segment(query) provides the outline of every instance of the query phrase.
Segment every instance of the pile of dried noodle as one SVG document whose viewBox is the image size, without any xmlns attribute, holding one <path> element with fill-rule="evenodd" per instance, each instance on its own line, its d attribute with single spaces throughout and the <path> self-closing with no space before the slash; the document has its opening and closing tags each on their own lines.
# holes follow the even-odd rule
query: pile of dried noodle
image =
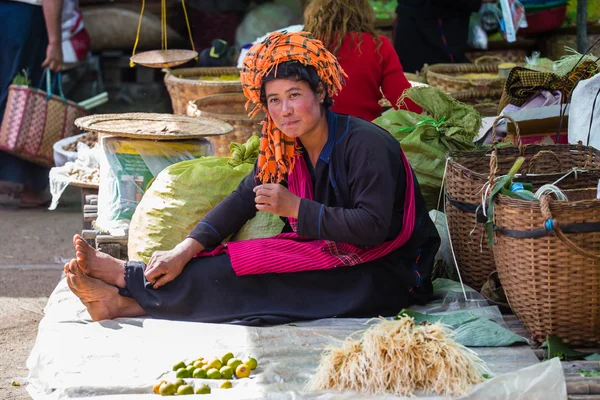
<svg viewBox="0 0 600 400">
<path fill-rule="evenodd" d="M 333 347 L 326 349 L 315 374 L 309 385 L 309 390 L 351 390 L 370 395 L 389 393 L 401 396 L 413 396 L 416 390 L 448 396 L 457 396 L 468 392 L 473 385 L 484 381 L 483 374 L 488 372 L 482 360 L 472 351 L 457 343 L 451 338 L 452 332 L 439 323 L 416 325 L 412 317 L 405 316 L 399 320 L 389 321 L 381 318 L 379 322 L 368 328 L 360 340 L 354 340 L 352 335 L 345 340 L 341 348 Z"/>
</svg>

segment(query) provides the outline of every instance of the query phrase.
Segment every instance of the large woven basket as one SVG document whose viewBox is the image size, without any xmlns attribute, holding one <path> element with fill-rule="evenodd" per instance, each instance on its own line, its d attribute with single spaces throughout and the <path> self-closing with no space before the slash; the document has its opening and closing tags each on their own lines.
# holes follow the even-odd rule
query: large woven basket
<svg viewBox="0 0 600 400">
<path fill-rule="evenodd" d="M 498 106 L 503 93 L 502 89 L 493 89 L 489 90 L 471 90 L 452 93 L 451 96 L 455 99 L 461 102 L 469 105 L 476 109 L 482 117 L 494 116 L 498 116 Z"/>
<path fill-rule="evenodd" d="M 473 61 L 485 56 L 492 56 L 500 59 L 504 62 L 521 63 L 525 62 L 525 58 L 528 56 L 528 51 L 524 49 L 501 49 L 485 51 L 475 51 L 466 53 L 467 58 Z"/>
<path fill-rule="evenodd" d="M 587 200 L 575 201 L 579 198 L 569 190 L 572 201 L 557 201 L 546 195 L 539 201 L 524 201 L 501 196 L 496 200 L 494 212 L 495 232 L 494 257 L 501 281 L 511 307 L 537 342 L 543 342 L 549 334 L 556 335 L 571 345 L 594 346 L 600 343 L 600 201 L 596 199 L 596 192 L 590 189 L 579 191 L 587 196 Z M 596 187 L 598 180 L 598 173 L 588 174 L 584 172 L 579 175 L 579 184 Z M 553 183 L 549 178 L 545 183 Z"/>
<path fill-rule="evenodd" d="M 498 63 L 490 64 L 472 64 L 466 63 L 464 64 L 437 64 L 426 67 L 426 78 L 429 85 L 437 87 L 447 93 L 475 90 L 479 90 L 486 91 L 492 89 L 501 89 L 506 79 L 500 77 L 491 79 L 472 79 L 461 77 L 466 74 L 485 73 L 494 74 L 498 74 Z"/>
<path fill-rule="evenodd" d="M 451 153 L 447 164 L 445 184 L 445 209 L 451 240 L 463 281 L 479 291 L 491 272 L 495 270 L 493 250 L 488 248 L 484 223 L 486 219 L 483 215 L 481 207 L 483 186 L 489 181 L 490 148 L 473 151 L 460 151 Z M 542 185 L 559 179 L 572 168 L 589 169 L 600 169 L 600 151 L 588 147 L 572 145 L 527 145 L 502 147 L 497 150 L 498 169 L 497 176 L 505 174 L 521 154 L 526 158 L 520 172 L 526 175 L 519 178 L 519 182 L 531 182 L 536 190 Z M 575 189 L 584 187 L 587 183 L 576 179 L 574 173 L 561 181 L 564 189 Z M 600 170 L 595 173 L 600 179 Z"/>
<path fill-rule="evenodd" d="M 190 101 L 187 108 L 187 115 L 193 117 L 199 117 L 219 119 L 233 126 L 233 131 L 227 134 L 208 138 L 214 146 L 215 150 L 215 155 L 221 157 L 226 157 L 230 156 L 229 144 L 233 141 L 244 143 L 253 135 L 260 136 L 261 130 L 260 121 L 264 118 L 264 114 L 260 113 L 254 119 L 249 119 L 245 106 L 247 100 L 243 93 L 225 93 L 204 97 L 195 101 Z"/>
<path fill-rule="evenodd" d="M 206 68 L 185 68 L 170 70 L 166 68 L 164 81 L 171 98 L 174 113 L 185 115 L 187 111 L 188 102 L 196 100 L 209 95 L 224 93 L 242 93 L 241 81 L 213 80 L 202 80 L 201 77 L 212 77 L 216 78 L 223 75 L 235 75 L 240 73 L 240 69 L 235 67 L 208 67 Z"/>
</svg>

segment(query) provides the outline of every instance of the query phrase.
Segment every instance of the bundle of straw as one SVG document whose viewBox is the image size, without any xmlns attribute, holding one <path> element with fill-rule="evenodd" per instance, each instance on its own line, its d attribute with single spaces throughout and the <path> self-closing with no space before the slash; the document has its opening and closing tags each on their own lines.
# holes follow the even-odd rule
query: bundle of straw
<svg viewBox="0 0 600 400">
<path fill-rule="evenodd" d="M 457 343 L 451 337 L 453 333 L 439 323 L 415 325 L 413 317 L 405 316 L 399 320 L 389 321 L 380 317 L 379 322 L 367 329 L 359 340 L 352 339 L 357 335 L 352 335 L 346 339 L 341 347 L 329 347 L 324 353 L 316 372 L 308 386 L 309 390 L 350 390 L 371 395 L 390 393 L 401 396 L 414 396 L 416 390 L 448 396 L 458 396 L 467 392 L 476 384 L 484 381 L 484 374 L 489 372 L 480 358 L 472 351 Z"/>
</svg>

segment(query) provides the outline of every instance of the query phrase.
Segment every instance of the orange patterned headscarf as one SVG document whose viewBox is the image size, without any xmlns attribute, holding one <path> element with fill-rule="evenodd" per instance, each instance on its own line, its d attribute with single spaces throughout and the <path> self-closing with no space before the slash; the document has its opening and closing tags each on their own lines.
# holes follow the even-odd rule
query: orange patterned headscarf
<svg viewBox="0 0 600 400">
<path fill-rule="evenodd" d="M 346 76 L 334 55 L 327 50 L 320 41 L 315 39 L 307 32 L 290 33 L 284 32 L 273 32 L 264 41 L 251 47 L 244 59 L 241 80 L 244 93 L 247 98 L 246 109 L 252 107 L 249 116 L 253 117 L 262 109 L 266 116 L 262 124 L 262 134 L 258 159 L 258 177 L 262 183 L 280 183 L 293 168 L 296 151 L 295 142 L 276 127 L 268 112 L 267 105 L 261 103 L 260 96 L 263 79 L 275 68 L 275 74 L 280 63 L 295 61 L 314 67 L 320 79 L 327 86 L 327 94 L 332 98 L 342 87 L 343 79 L 342 75 Z"/>
</svg>

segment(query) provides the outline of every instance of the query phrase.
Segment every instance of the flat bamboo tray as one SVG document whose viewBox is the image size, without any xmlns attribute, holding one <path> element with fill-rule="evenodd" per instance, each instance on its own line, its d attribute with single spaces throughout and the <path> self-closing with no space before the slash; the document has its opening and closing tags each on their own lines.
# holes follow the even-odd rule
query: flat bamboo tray
<svg viewBox="0 0 600 400">
<path fill-rule="evenodd" d="M 174 50 L 156 50 L 148 51 L 136 54 L 129 59 L 136 64 L 151 68 L 168 68 L 177 66 L 185 63 L 197 57 L 198 55 L 197 51 L 173 49 Z"/>
<path fill-rule="evenodd" d="M 179 115 L 147 113 L 125 113 L 123 114 L 98 114 L 76 119 L 75 124 L 81 129 L 115 136 L 141 139 L 164 140 L 176 140 L 223 135 L 232 131 L 232 126 L 220 120 L 205 118 L 195 118 Z"/>
</svg>

